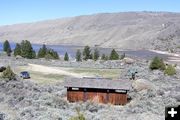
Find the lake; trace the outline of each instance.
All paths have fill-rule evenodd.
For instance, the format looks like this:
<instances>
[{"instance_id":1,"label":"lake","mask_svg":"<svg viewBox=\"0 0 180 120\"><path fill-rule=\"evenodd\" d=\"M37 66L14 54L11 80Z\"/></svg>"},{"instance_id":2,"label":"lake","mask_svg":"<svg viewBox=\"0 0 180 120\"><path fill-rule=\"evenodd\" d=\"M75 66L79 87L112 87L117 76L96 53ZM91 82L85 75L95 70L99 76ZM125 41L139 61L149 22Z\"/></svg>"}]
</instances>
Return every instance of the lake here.
<instances>
[{"instance_id":1,"label":"lake","mask_svg":"<svg viewBox=\"0 0 180 120\"><path fill-rule=\"evenodd\" d=\"M169 57L168 55L161 54L157 53L147 50L117 50L119 54L123 54L124 53L128 56L136 57L141 58L147 59L151 59L155 56L159 56L165 59ZM55 49L53 50L57 51L60 56L63 56L65 53L66 52L68 53L70 57L75 57L75 56L77 49L80 49L82 51L84 47L82 46L66 45L47 45L46 44L47 48ZM112 48L102 48L98 47L99 50L101 54L104 53L108 55L111 52ZM37 44L32 44L33 49L37 52L38 52L38 51L42 46L43 45ZM16 45L15 43L12 43L10 44L12 49L14 49ZM3 51L3 43L0 43L0 51ZM92 52L93 50L95 48L92 48Z\"/></svg>"}]
</instances>

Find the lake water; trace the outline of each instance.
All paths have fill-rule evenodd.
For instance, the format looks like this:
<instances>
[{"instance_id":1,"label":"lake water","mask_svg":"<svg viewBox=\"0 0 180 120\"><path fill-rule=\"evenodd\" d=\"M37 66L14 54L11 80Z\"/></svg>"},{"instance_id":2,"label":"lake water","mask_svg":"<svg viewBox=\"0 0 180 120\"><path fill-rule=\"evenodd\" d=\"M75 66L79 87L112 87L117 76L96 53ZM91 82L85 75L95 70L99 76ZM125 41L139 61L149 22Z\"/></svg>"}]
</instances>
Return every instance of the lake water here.
<instances>
[{"instance_id":1,"label":"lake water","mask_svg":"<svg viewBox=\"0 0 180 120\"><path fill-rule=\"evenodd\" d=\"M161 54L146 50L119 50L118 53L121 54L125 53L128 56L143 58L147 59L151 59L155 56L159 56L165 59L169 57L170 56ZM71 57L75 57L75 56L77 49L83 50L82 49L85 47L81 46L65 45L45 45L49 48L51 48L58 52L59 55L62 56L66 53L64 52L68 52L69 56ZM104 53L108 55L111 52L112 48L98 48L100 52L100 53ZM38 51L42 46L43 45L36 44L32 44L33 49L37 52L38 52ZM0 51L3 51L3 45L4 44L0 43ZM11 43L11 48L14 49L16 44L15 43ZM94 49L93 47L92 49Z\"/></svg>"}]
</instances>

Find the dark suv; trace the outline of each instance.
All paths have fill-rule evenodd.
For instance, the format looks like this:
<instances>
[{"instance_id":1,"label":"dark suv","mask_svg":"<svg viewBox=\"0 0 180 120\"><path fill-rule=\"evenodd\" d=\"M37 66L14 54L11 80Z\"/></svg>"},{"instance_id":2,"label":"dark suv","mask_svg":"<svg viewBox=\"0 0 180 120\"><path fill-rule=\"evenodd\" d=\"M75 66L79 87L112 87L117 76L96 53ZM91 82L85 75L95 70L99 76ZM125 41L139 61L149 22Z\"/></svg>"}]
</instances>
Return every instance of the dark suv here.
<instances>
[{"instance_id":1,"label":"dark suv","mask_svg":"<svg viewBox=\"0 0 180 120\"><path fill-rule=\"evenodd\" d=\"M26 71L24 71L20 73L20 77L24 79L29 79L30 78L30 74Z\"/></svg>"}]
</instances>

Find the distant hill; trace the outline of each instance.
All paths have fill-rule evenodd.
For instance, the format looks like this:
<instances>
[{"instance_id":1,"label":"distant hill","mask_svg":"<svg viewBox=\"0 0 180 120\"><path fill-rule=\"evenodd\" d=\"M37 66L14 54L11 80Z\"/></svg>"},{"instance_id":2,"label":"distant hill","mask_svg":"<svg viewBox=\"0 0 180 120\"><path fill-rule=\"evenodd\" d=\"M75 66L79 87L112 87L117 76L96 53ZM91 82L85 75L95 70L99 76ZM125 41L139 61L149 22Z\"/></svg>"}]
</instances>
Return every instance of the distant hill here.
<instances>
[{"instance_id":1,"label":"distant hill","mask_svg":"<svg viewBox=\"0 0 180 120\"><path fill-rule=\"evenodd\" d=\"M42 21L33 23L19 24L12 25L0 26L0 40L1 42L7 39L15 42L19 42L24 39L30 40L32 43L36 43L40 44L44 43L49 44L63 44L82 45L86 45L95 46L95 45L103 47L116 47L124 49L156 49L163 50L172 49L172 50L180 47L180 13L158 12L124 12L120 13L106 13L74 17L70 18L66 18L53 20Z\"/></svg>"}]
</instances>

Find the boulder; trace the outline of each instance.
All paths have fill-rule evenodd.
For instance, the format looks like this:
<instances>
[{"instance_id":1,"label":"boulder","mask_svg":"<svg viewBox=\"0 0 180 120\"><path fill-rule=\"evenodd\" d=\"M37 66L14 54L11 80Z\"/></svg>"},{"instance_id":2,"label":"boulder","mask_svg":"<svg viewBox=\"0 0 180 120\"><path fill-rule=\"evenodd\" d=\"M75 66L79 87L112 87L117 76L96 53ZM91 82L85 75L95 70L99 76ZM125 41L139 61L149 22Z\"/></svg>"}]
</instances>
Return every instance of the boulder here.
<instances>
[{"instance_id":1,"label":"boulder","mask_svg":"<svg viewBox=\"0 0 180 120\"><path fill-rule=\"evenodd\" d=\"M147 89L153 89L153 85L150 81L143 79L140 79L133 81L132 86L135 91L139 91Z\"/></svg>"},{"instance_id":2,"label":"boulder","mask_svg":"<svg viewBox=\"0 0 180 120\"><path fill-rule=\"evenodd\" d=\"M129 58L125 58L123 59L126 64L132 64L136 61L133 59Z\"/></svg>"}]
</instances>

